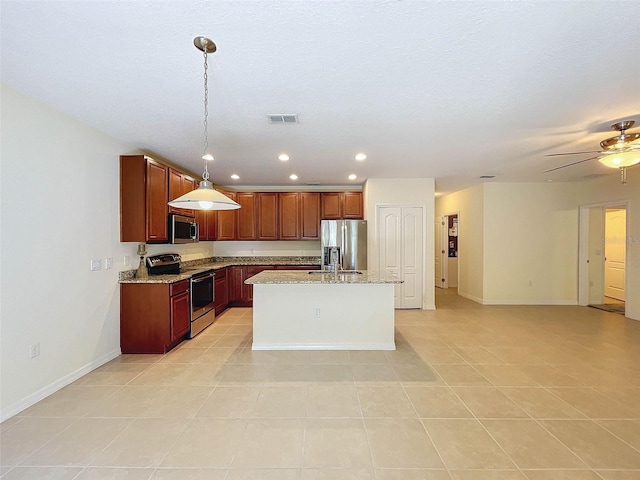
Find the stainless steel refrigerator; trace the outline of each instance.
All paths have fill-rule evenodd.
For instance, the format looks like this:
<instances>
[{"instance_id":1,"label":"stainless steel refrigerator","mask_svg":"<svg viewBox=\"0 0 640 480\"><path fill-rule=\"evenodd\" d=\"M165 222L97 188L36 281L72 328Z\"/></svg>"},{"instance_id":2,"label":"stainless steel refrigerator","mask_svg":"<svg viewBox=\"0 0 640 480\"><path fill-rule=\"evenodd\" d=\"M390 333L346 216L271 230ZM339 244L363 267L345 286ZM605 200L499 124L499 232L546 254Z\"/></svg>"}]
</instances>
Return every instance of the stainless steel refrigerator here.
<instances>
[{"instance_id":1,"label":"stainless steel refrigerator","mask_svg":"<svg viewBox=\"0 0 640 480\"><path fill-rule=\"evenodd\" d=\"M332 265L337 263L342 270L367 270L367 222L363 220L321 220L321 243L322 269L333 269Z\"/></svg>"}]
</instances>

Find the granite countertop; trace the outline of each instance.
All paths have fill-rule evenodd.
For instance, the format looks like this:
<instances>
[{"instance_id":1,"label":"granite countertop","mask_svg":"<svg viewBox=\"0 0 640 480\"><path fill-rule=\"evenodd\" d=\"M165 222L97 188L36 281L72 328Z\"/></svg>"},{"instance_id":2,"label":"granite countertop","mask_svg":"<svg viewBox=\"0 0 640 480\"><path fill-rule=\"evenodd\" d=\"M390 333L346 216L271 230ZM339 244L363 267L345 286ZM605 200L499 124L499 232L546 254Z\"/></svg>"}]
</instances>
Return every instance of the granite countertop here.
<instances>
[{"instance_id":1,"label":"granite countertop","mask_svg":"<svg viewBox=\"0 0 640 480\"><path fill-rule=\"evenodd\" d=\"M244 281L247 284L354 284L396 284L404 282L395 275L387 271L372 271L362 270L360 274L346 271L336 273L330 272L312 271L312 273L305 271L270 270L261 272Z\"/></svg>"},{"instance_id":2,"label":"granite countertop","mask_svg":"<svg viewBox=\"0 0 640 480\"><path fill-rule=\"evenodd\" d=\"M320 257L287 257L265 256L263 257L211 257L203 259L182 262L181 266L182 270L180 274L155 275L151 275L147 278L135 278L136 270L123 271L118 275L120 276L119 283L173 283L189 279L195 274L207 270L218 270L232 266L246 266L253 265L260 266L283 265L320 265Z\"/></svg>"}]
</instances>

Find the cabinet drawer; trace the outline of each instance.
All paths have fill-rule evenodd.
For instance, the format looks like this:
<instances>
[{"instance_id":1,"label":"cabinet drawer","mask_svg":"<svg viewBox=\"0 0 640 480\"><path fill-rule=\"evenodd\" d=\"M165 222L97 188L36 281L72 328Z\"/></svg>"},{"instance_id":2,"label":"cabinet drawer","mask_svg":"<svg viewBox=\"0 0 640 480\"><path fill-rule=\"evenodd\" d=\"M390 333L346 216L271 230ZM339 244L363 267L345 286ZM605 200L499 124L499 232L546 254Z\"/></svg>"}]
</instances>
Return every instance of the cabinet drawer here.
<instances>
[{"instance_id":1,"label":"cabinet drawer","mask_svg":"<svg viewBox=\"0 0 640 480\"><path fill-rule=\"evenodd\" d=\"M174 296L184 292L188 291L189 285L189 280L183 280L178 282L170 284L170 296Z\"/></svg>"}]
</instances>

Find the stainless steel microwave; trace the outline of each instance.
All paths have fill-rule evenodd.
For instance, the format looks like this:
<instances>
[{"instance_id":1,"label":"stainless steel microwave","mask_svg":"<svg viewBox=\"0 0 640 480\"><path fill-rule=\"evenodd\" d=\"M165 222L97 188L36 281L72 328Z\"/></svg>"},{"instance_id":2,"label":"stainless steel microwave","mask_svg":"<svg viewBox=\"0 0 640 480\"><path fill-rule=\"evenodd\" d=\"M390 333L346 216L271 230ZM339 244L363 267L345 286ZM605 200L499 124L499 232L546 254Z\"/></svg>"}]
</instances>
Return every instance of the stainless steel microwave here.
<instances>
[{"instance_id":1,"label":"stainless steel microwave","mask_svg":"<svg viewBox=\"0 0 640 480\"><path fill-rule=\"evenodd\" d=\"M193 217L188 217L175 214L169 214L169 235L170 243L175 244L194 243L199 241L199 233L198 225Z\"/></svg>"}]
</instances>

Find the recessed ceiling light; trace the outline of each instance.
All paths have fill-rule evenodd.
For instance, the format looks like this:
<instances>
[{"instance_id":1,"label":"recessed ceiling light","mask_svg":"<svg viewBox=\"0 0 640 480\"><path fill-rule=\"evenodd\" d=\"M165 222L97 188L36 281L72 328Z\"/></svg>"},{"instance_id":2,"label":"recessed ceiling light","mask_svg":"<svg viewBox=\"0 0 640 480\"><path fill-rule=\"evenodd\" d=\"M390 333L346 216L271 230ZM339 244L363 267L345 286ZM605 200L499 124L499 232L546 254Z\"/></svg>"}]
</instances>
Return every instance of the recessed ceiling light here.
<instances>
[{"instance_id":1,"label":"recessed ceiling light","mask_svg":"<svg viewBox=\"0 0 640 480\"><path fill-rule=\"evenodd\" d=\"M350 174L348 177L349 180L355 180L357 179L357 175L353 174Z\"/></svg>"},{"instance_id":2,"label":"recessed ceiling light","mask_svg":"<svg viewBox=\"0 0 640 480\"><path fill-rule=\"evenodd\" d=\"M295 174L292 174L288 177L292 180L297 180L298 178L299 177Z\"/></svg>"},{"instance_id":3,"label":"recessed ceiling light","mask_svg":"<svg viewBox=\"0 0 640 480\"><path fill-rule=\"evenodd\" d=\"M358 161L362 161L366 159L367 158L366 154L362 153L359 153L355 155L355 159Z\"/></svg>"},{"instance_id":4,"label":"recessed ceiling light","mask_svg":"<svg viewBox=\"0 0 640 480\"><path fill-rule=\"evenodd\" d=\"M236 180L240 179L239 175L236 174L232 174L230 177L234 180Z\"/></svg>"},{"instance_id":5,"label":"recessed ceiling light","mask_svg":"<svg viewBox=\"0 0 640 480\"><path fill-rule=\"evenodd\" d=\"M280 161L287 161L291 158L285 153L283 153L279 155L278 158Z\"/></svg>"}]
</instances>

